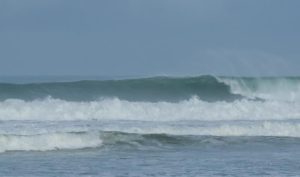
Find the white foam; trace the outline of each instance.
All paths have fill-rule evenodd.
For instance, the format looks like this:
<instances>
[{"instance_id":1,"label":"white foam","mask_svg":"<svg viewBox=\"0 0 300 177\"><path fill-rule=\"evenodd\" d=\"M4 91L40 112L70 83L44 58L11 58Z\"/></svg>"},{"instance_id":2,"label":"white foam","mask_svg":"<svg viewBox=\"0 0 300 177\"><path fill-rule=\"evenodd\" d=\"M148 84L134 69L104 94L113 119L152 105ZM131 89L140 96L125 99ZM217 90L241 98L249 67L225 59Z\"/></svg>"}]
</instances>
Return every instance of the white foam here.
<instances>
[{"instance_id":1,"label":"white foam","mask_svg":"<svg viewBox=\"0 0 300 177\"><path fill-rule=\"evenodd\" d=\"M101 145L102 141L98 135L89 133L90 134L82 134L60 133L54 133L52 134L30 135L25 136L23 135L0 135L0 152L13 151L45 151L49 150L68 149L77 149L97 147Z\"/></svg>"},{"instance_id":2,"label":"white foam","mask_svg":"<svg viewBox=\"0 0 300 177\"><path fill-rule=\"evenodd\" d=\"M235 78L217 78L219 81L224 83L230 86L231 90L231 92L235 94L239 94L245 96L249 98L261 98L267 100L291 101L300 101L300 79L278 78L257 78L252 80L248 80Z\"/></svg>"},{"instance_id":3,"label":"white foam","mask_svg":"<svg viewBox=\"0 0 300 177\"><path fill-rule=\"evenodd\" d=\"M89 102L72 102L56 99L49 98L42 100L27 101L12 99L0 102L0 120L34 120L43 121L52 120L56 121L69 120L128 120L151 121L167 121L190 120L212 121L221 120L275 120L296 119L300 119L300 102L266 101L267 102L257 101L243 100L231 102L217 102L211 103L202 101L195 97L188 100L175 103L163 102L158 102L154 103L148 102L132 102L116 99L107 99Z\"/></svg>"},{"instance_id":4,"label":"white foam","mask_svg":"<svg viewBox=\"0 0 300 177\"><path fill-rule=\"evenodd\" d=\"M0 152L15 151L44 151L53 150L74 149L91 148L100 147L106 143L110 143L128 141L128 143L142 137L133 135L123 136L123 134L108 133L111 132L117 132L143 134L157 134L180 135L188 135L233 136L266 136L289 137L300 137L300 121L284 120L286 121L238 121L204 122L181 122L140 122L136 121L130 122L116 122L112 121L106 122L80 122L73 124L75 122L56 122L56 126L52 121L52 126L48 126L48 122L33 124L33 126L29 126L29 124L20 122L7 122L6 126L11 127L12 124L18 124L18 126L23 128L16 130L12 130L16 133L8 132L1 132L0 137ZM30 127L36 127L34 130L30 131ZM102 132L107 130L108 134ZM84 128L85 132L81 132ZM38 133L43 132L43 134Z\"/></svg>"}]
</instances>

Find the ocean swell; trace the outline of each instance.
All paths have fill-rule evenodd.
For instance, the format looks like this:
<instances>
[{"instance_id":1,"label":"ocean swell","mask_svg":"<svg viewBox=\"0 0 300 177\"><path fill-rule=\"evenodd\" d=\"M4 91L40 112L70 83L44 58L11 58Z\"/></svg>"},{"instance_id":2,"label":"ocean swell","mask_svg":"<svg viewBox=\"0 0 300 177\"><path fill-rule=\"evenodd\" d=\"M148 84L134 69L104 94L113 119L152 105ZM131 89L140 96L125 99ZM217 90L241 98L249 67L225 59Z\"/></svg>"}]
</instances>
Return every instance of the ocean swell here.
<instances>
[{"instance_id":1,"label":"ocean swell","mask_svg":"<svg viewBox=\"0 0 300 177\"><path fill-rule=\"evenodd\" d=\"M53 98L61 99L69 101L93 101L102 98L106 98L117 97L123 100L134 101L146 101L151 102L164 101L175 102L188 99L194 95L201 97L202 100L209 101L218 101L222 100L231 101L242 98L239 94L231 94L229 86L222 82L219 82L214 76L201 76L197 77L180 78L166 77L160 77L136 79L118 80L87 81L65 82L41 83L20 84L0 83L0 100L4 100L13 98L16 99L20 99L30 101L30 100L41 99L50 96Z\"/></svg>"}]
</instances>

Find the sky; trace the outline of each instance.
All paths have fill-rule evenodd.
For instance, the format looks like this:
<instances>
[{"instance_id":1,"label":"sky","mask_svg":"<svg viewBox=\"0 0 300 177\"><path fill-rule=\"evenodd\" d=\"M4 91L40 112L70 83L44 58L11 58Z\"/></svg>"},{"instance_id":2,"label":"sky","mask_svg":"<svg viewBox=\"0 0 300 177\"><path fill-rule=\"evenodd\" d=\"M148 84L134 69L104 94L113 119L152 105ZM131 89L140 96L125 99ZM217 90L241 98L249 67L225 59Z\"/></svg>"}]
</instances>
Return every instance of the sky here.
<instances>
[{"instance_id":1,"label":"sky","mask_svg":"<svg viewBox=\"0 0 300 177\"><path fill-rule=\"evenodd\" d=\"M295 0L150 0L11 0L0 0L0 76L28 75L32 76L51 75L57 76L62 75L134 76L172 75L176 76L199 75L209 74L216 75L245 76L300 76L300 1Z\"/></svg>"}]
</instances>

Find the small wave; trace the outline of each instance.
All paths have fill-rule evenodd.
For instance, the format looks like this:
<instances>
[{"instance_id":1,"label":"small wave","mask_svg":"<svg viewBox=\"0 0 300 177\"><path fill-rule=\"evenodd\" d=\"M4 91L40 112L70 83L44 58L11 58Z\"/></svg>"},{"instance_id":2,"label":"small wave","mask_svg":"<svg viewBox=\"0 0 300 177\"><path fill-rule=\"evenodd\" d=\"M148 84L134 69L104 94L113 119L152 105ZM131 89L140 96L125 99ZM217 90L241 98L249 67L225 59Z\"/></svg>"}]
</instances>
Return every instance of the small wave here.
<instances>
[{"instance_id":1,"label":"small wave","mask_svg":"<svg viewBox=\"0 0 300 177\"><path fill-rule=\"evenodd\" d=\"M100 130L123 132L127 133L148 134L158 134L177 135L210 136L265 136L288 137L300 137L300 122L286 121L244 121L240 122L230 121L225 122L216 122L212 123L204 122L193 122L186 124L179 123L165 124L161 124L163 123L152 125L144 126L141 124L135 123L135 125L131 125L127 126L121 125L104 127Z\"/></svg>"},{"instance_id":2,"label":"small wave","mask_svg":"<svg viewBox=\"0 0 300 177\"><path fill-rule=\"evenodd\" d=\"M43 151L54 150L73 149L92 148L97 147L102 145L102 141L97 134L85 133L79 134L81 133L55 133L51 134L29 135L0 135L0 152L13 151Z\"/></svg>"},{"instance_id":3,"label":"small wave","mask_svg":"<svg viewBox=\"0 0 300 177\"><path fill-rule=\"evenodd\" d=\"M76 132L50 133L25 135L5 134L0 134L0 153L12 151L42 151L65 150L71 150L97 148L110 150L115 149L133 149L144 150L160 148L166 148L180 146L188 146L192 145L201 146L205 145L206 146L241 144L260 142L266 144L276 143L283 140L289 143L299 143L300 133L299 135L300 126L298 125L274 123L267 122L260 125L253 126L224 126L211 128L207 127L202 129L189 128L182 131L174 129L160 128L143 130L139 133L133 133L129 130L124 132L120 131L106 131Z\"/></svg>"}]
</instances>

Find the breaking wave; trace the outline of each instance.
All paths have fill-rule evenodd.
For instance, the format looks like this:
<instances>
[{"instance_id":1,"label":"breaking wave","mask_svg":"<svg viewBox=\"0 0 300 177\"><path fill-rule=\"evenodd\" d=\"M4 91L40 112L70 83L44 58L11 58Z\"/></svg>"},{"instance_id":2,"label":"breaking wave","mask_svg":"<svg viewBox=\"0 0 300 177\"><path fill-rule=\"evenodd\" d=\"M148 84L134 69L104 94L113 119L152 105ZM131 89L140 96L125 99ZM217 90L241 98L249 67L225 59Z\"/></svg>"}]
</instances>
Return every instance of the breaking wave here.
<instances>
[{"instance_id":1,"label":"breaking wave","mask_svg":"<svg viewBox=\"0 0 300 177\"><path fill-rule=\"evenodd\" d=\"M173 101L171 102L187 99L194 95L201 97L202 100L208 101L227 100L229 101L241 98L241 96L230 93L230 89L228 85L218 81L214 76L201 76L199 77L181 78L159 77L140 79L115 80L93 81L62 82L46 83L15 84L4 83L0 84L0 100L10 99L12 98L26 100L31 100L43 98L50 96L54 98L72 101L92 101L100 98L117 97L124 100L133 101Z\"/></svg>"},{"instance_id":2,"label":"breaking wave","mask_svg":"<svg viewBox=\"0 0 300 177\"><path fill-rule=\"evenodd\" d=\"M230 87L231 93L236 94L242 95L247 98L260 98L265 100L269 100L292 101L300 101L300 77L279 77L251 78L238 78L222 77L217 79Z\"/></svg>"},{"instance_id":3,"label":"breaking wave","mask_svg":"<svg viewBox=\"0 0 300 177\"><path fill-rule=\"evenodd\" d=\"M212 143L223 139L226 143L231 141L230 137L234 137L234 141L243 142L243 137L277 137L300 138L300 78L296 77L258 78L200 76L183 78L160 77L137 79L65 82L17 84L0 83L0 152L15 151L46 151L50 150L95 148L111 146L116 147L120 145L144 147L151 146L163 146L167 144L196 143Z\"/></svg>"},{"instance_id":4,"label":"breaking wave","mask_svg":"<svg viewBox=\"0 0 300 177\"><path fill-rule=\"evenodd\" d=\"M101 139L96 135L92 134L80 133L56 133L52 134L30 135L0 135L0 152L13 151L43 151L52 150L73 149L77 149L97 147L101 145L102 143Z\"/></svg>"},{"instance_id":5,"label":"breaking wave","mask_svg":"<svg viewBox=\"0 0 300 177\"><path fill-rule=\"evenodd\" d=\"M116 97L123 100L134 101L149 101L153 102L162 101L168 101L175 102L188 99L193 96L197 96L202 100L211 102L216 101L232 101L244 98L252 99L271 100L284 100L291 101L300 100L300 78L296 77L267 77L257 78L235 77L217 77L209 76L187 77L178 78L172 77L159 77L135 79L115 80L104 80L65 82L33 83L22 84L0 83L0 100L4 100L13 98L31 101L29 100L40 99L50 96L54 98L70 101L93 101L102 98L107 98Z\"/></svg>"},{"instance_id":6,"label":"breaking wave","mask_svg":"<svg viewBox=\"0 0 300 177\"><path fill-rule=\"evenodd\" d=\"M262 142L267 144L274 143L276 144L276 139L284 140L288 143L299 143L300 131L300 124L294 124L265 122L259 125L243 126L232 126L228 125L217 127L187 128L180 131L178 128L169 128L140 129L142 133L131 132L130 128L124 132L118 131L107 131L75 132L62 132L38 134L21 135L9 134L0 134L0 153L11 151L43 151L66 150L89 149L94 148L113 149L132 148L136 149L163 148L173 146L187 146L192 145L201 146L206 145L210 146L221 145L244 144L248 142Z\"/></svg>"},{"instance_id":7,"label":"breaking wave","mask_svg":"<svg viewBox=\"0 0 300 177\"><path fill-rule=\"evenodd\" d=\"M51 120L55 121L66 120L128 120L151 121L167 121L190 120L212 121L221 120L273 120L296 119L300 119L300 102L265 101L256 101L244 99L231 102L205 102L194 96L193 98L175 103L171 102L132 102L116 98L112 99L105 99L97 101L85 102L73 102L57 99L49 98L42 100L26 101L15 99L11 99L0 102L0 120L37 120L42 121Z\"/></svg>"}]
</instances>

